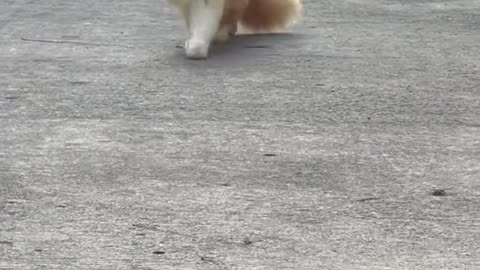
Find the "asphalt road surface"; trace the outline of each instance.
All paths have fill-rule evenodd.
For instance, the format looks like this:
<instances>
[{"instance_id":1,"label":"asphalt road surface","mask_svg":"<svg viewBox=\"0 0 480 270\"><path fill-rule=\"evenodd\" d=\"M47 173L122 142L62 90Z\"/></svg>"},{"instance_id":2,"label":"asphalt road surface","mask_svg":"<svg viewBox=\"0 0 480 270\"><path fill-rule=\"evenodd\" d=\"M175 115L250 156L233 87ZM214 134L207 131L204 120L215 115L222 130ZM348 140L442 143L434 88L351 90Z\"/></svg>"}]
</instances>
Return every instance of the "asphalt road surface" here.
<instances>
[{"instance_id":1,"label":"asphalt road surface","mask_svg":"<svg viewBox=\"0 0 480 270\"><path fill-rule=\"evenodd\" d=\"M60 269L180 270L193 269L314 269L363 270L388 269L480 269L480 0L305 0L305 18L287 34L238 37L230 43L215 47L208 61L189 61L183 55L184 27L172 8L159 0L1 0L0 13L0 270Z\"/></svg>"}]
</instances>

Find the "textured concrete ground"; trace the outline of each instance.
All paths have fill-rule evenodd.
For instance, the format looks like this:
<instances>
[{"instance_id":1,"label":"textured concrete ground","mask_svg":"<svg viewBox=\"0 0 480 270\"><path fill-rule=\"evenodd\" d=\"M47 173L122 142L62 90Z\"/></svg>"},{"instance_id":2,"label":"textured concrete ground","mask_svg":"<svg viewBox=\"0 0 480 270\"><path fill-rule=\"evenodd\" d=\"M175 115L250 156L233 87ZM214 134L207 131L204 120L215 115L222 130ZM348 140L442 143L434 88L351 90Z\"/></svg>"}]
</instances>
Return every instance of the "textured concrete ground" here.
<instances>
[{"instance_id":1,"label":"textured concrete ground","mask_svg":"<svg viewBox=\"0 0 480 270\"><path fill-rule=\"evenodd\" d=\"M305 19L288 34L237 38L233 43L215 48L210 60L193 62L183 59L183 27L171 8L158 0L2 0L0 11L0 269L49 269L338 269L480 269L480 2L476 0L305 0Z\"/></svg>"}]
</instances>

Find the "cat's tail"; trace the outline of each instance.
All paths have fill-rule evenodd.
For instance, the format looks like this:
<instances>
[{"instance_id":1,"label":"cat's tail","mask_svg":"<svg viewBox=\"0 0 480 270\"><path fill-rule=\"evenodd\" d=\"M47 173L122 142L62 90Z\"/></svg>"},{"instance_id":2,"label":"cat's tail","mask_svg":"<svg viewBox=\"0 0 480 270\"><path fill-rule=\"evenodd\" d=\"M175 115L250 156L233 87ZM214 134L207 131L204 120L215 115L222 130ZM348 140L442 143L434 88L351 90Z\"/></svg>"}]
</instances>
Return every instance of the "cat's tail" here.
<instances>
[{"instance_id":1,"label":"cat's tail","mask_svg":"<svg viewBox=\"0 0 480 270\"><path fill-rule=\"evenodd\" d=\"M302 7L301 0L249 0L247 8L240 22L243 27L254 32L267 32L283 30L297 19L300 17Z\"/></svg>"}]
</instances>

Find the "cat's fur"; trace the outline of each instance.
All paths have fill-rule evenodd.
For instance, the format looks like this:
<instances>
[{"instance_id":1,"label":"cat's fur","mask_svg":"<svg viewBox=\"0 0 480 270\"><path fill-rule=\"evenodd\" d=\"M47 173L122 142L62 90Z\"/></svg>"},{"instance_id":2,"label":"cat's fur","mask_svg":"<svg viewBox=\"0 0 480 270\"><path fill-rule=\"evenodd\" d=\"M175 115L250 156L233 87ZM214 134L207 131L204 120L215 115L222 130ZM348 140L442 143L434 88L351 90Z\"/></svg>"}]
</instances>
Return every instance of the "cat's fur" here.
<instances>
[{"instance_id":1,"label":"cat's fur","mask_svg":"<svg viewBox=\"0 0 480 270\"><path fill-rule=\"evenodd\" d=\"M236 35L239 24L255 33L259 31L266 32L282 29L295 20L300 14L301 8L301 4L300 0L169 0L167 1L177 6L185 20L189 34L189 37L185 44L186 57L194 59L202 59L207 58L210 45L214 40L219 41L226 41L232 35Z\"/></svg>"}]
</instances>

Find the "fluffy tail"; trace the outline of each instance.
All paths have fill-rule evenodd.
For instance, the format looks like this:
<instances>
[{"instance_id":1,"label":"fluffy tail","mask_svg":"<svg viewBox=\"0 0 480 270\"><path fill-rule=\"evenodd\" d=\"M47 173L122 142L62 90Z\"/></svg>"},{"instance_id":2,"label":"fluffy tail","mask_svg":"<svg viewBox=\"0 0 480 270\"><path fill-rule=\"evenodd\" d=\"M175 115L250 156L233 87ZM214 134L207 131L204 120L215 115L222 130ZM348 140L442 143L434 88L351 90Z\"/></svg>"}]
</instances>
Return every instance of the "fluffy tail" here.
<instances>
[{"instance_id":1,"label":"fluffy tail","mask_svg":"<svg viewBox=\"0 0 480 270\"><path fill-rule=\"evenodd\" d=\"M249 30L257 32L260 31L273 31L282 30L299 18L301 13L301 0L249 0L248 5L240 21L241 25Z\"/></svg>"}]
</instances>

